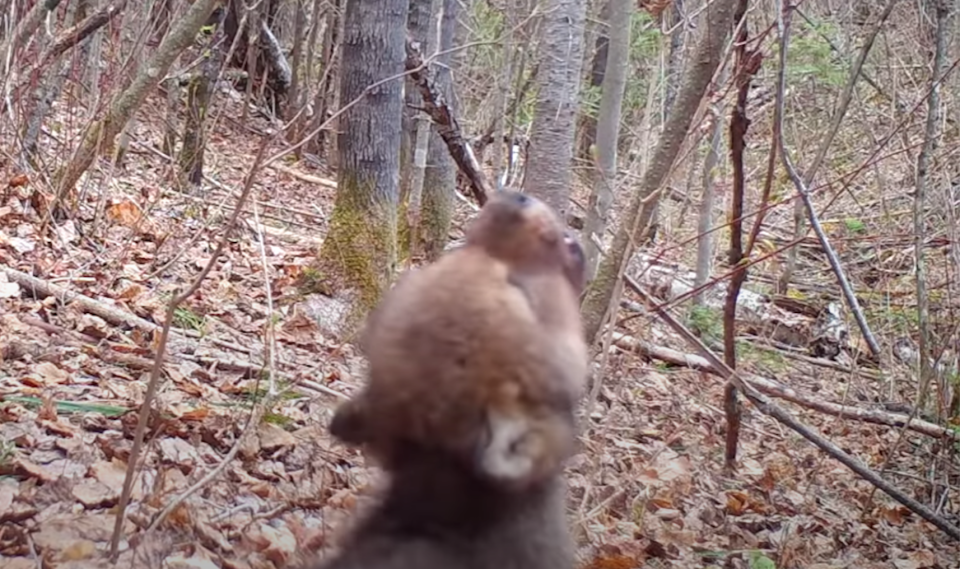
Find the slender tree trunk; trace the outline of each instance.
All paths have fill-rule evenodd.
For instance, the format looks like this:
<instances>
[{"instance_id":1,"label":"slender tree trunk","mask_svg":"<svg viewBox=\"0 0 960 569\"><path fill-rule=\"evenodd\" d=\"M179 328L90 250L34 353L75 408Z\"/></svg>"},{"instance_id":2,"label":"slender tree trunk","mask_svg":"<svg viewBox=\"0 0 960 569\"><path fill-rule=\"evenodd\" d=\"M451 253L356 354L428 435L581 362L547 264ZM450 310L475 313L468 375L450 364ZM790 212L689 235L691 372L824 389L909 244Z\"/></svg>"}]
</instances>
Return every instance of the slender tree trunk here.
<instances>
[{"instance_id":1,"label":"slender tree trunk","mask_svg":"<svg viewBox=\"0 0 960 569\"><path fill-rule=\"evenodd\" d=\"M930 167L939 136L940 116L940 81L945 65L947 46L947 26L951 2L944 0L932 0L936 23L935 49L933 68L931 75L932 88L928 99L926 123L922 148L918 156L913 213L914 234L915 276L917 303L919 386L916 408L921 410L925 408L931 382L935 373L932 363L932 353L929 314L929 299L926 286L925 244L928 238L925 218L927 187ZM938 413L946 412L950 400L942 400L943 405L936 405ZM941 396L946 395L947 389L941 389Z\"/></svg>"},{"instance_id":2,"label":"slender tree trunk","mask_svg":"<svg viewBox=\"0 0 960 569\"><path fill-rule=\"evenodd\" d=\"M539 87L530 139L530 151L527 159L524 185L530 193L542 199L564 217L567 211L571 184L571 164L574 141L574 130L578 101L583 51L583 41L586 0L545 0L543 20L541 27L541 58L537 79Z\"/></svg>"},{"instance_id":3,"label":"slender tree trunk","mask_svg":"<svg viewBox=\"0 0 960 569\"><path fill-rule=\"evenodd\" d=\"M588 86L595 89L602 88L607 67L610 37L610 28L613 22L611 15L611 8L619 0L606 0L601 7L598 24L594 26L596 30L595 34L587 34L591 36L595 35L593 56L588 74ZM596 143L597 133L597 119L586 113L581 113L579 123L579 136L577 142L578 149L577 153L580 159L591 162L594 158L591 148Z\"/></svg>"},{"instance_id":4,"label":"slender tree trunk","mask_svg":"<svg viewBox=\"0 0 960 569\"><path fill-rule=\"evenodd\" d=\"M417 143L417 136L418 124L422 119L422 115L418 109L422 106L420 94L412 80L408 76L404 92L405 102L402 118L402 133L400 157L401 163L400 178L401 182L400 189L401 204L408 204L415 177L415 151ZM428 30L430 26L431 12L431 0L410 0L408 9L407 30L411 38L421 44L421 49L426 58L433 54L428 38ZM426 144L426 137L422 141Z\"/></svg>"},{"instance_id":5,"label":"slender tree trunk","mask_svg":"<svg viewBox=\"0 0 960 569\"><path fill-rule=\"evenodd\" d=\"M222 27L218 21L216 30L211 36L203 55L204 59L198 71L192 79L188 88L188 99L187 114L184 126L183 142L179 158L180 175L182 186L193 189L200 188L202 181L206 139L207 119L215 90L215 84L223 59L223 50L218 47L225 37Z\"/></svg>"},{"instance_id":6,"label":"slender tree trunk","mask_svg":"<svg viewBox=\"0 0 960 569\"><path fill-rule=\"evenodd\" d=\"M606 63L602 85L603 89L596 129L596 143L599 174L590 197L584 224L584 247L588 278L592 279L596 272L600 251L594 241L602 243L607 223L607 218L617 186L617 162L622 106L627 79L631 28L632 0L608 0L610 23Z\"/></svg>"},{"instance_id":7,"label":"slender tree trunk","mask_svg":"<svg viewBox=\"0 0 960 569\"><path fill-rule=\"evenodd\" d=\"M439 256L446 246L456 204L455 191L458 170L444 142L437 132L436 128L431 128L427 152L427 160L423 186L420 236L425 257L429 260L434 260ZM443 54L438 57L435 75L436 85L444 92L444 96L454 114L458 112L457 98L453 96L452 71L456 66L452 51L454 43L459 7L459 0L440 0L442 11L440 19L440 32L438 48Z\"/></svg>"},{"instance_id":8,"label":"slender tree trunk","mask_svg":"<svg viewBox=\"0 0 960 569\"><path fill-rule=\"evenodd\" d=\"M299 77L302 71L301 66L304 38L304 25L306 18L304 0L296 0L294 11L294 41L292 51L291 83L289 90L286 117L289 122L301 110L300 82ZM296 124L291 124L287 133L288 139L291 143L299 142L299 131Z\"/></svg>"},{"instance_id":9,"label":"slender tree trunk","mask_svg":"<svg viewBox=\"0 0 960 569\"><path fill-rule=\"evenodd\" d=\"M60 5L60 0L37 0L33 7L17 25L8 41L0 45L0 58L2 58L2 64L4 69L8 69L8 62L12 62L15 53L27 38L35 33L49 13L53 12Z\"/></svg>"},{"instance_id":10,"label":"slender tree trunk","mask_svg":"<svg viewBox=\"0 0 960 569\"><path fill-rule=\"evenodd\" d=\"M340 332L351 334L389 285L396 263L397 208L399 199L399 158L403 84L400 75L405 67L405 42L408 0L349 0L344 17L341 88L340 97L344 104L357 103L340 117L338 191L329 229L319 254L320 268L329 289L353 293L353 309L342 324ZM393 78L369 90L372 84Z\"/></svg>"},{"instance_id":11,"label":"slender tree trunk","mask_svg":"<svg viewBox=\"0 0 960 569\"><path fill-rule=\"evenodd\" d=\"M645 171L637 191L624 211L609 253L601 262L595 279L588 290L582 306L586 336L592 341L599 331L609 308L615 311L617 304L611 302L619 288L622 269L633 252L637 237L643 234L659 199L654 193L658 191L666 178L689 131L693 117L708 86L721 61L724 45L730 31L736 0L713 0L707 8L698 45L684 73L684 77L649 166Z\"/></svg>"},{"instance_id":12,"label":"slender tree trunk","mask_svg":"<svg viewBox=\"0 0 960 569\"><path fill-rule=\"evenodd\" d=\"M401 180L406 179L405 209L406 217L404 239L400 245L408 247L408 258L412 259L419 255L422 202L425 172L427 165L427 153L432 129L432 122L429 116L417 110L421 106L410 99L420 93L408 82L406 93L408 105L404 113L406 121L404 141L407 147L406 160L403 165L407 176L401 175ZM437 51L436 17L440 15L442 0L411 0L408 28L410 35L425 46L425 53L432 55Z\"/></svg>"},{"instance_id":13,"label":"slender tree trunk","mask_svg":"<svg viewBox=\"0 0 960 569\"><path fill-rule=\"evenodd\" d=\"M705 284L709 278L712 266L714 234L710 232L714 222L715 176L719 164L724 128L722 101L718 101L714 106L712 113L714 124L709 148L702 168L702 188L701 201L698 213L697 232L697 252L694 286L695 290ZM703 304L705 291L701 290L694 297L694 303L698 305ZM721 84L726 82L721 80Z\"/></svg>"},{"instance_id":14,"label":"slender tree trunk","mask_svg":"<svg viewBox=\"0 0 960 569\"><path fill-rule=\"evenodd\" d=\"M673 29L670 39L670 48L668 53L667 74L664 101L664 116L668 116L677 95L677 91L683 68L683 55L686 33L686 28L683 24L684 11L685 9L683 0L674 0L669 9L669 18L667 22L668 28Z\"/></svg>"}]
</instances>

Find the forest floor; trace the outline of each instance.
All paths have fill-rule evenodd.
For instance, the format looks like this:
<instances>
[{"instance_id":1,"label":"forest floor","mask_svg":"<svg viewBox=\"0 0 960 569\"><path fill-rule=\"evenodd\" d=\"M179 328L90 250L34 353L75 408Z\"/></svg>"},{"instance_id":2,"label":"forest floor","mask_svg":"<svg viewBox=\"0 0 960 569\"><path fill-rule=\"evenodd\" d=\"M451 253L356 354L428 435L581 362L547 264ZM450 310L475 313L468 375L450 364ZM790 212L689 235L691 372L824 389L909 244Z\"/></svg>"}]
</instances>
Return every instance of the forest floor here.
<instances>
[{"instance_id":1,"label":"forest floor","mask_svg":"<svg viewBox=\"0 0 960 569\"><path fill-rule=\"evenodd\" d=\"M0 215L0 266L30 274L47 285L92 299L86 304L73 297L35 295L0 269L0 566L6 569L45 567L108 567L105 560L137 420L135 403L143 399L158 334L131 316L160 324L170 297L189 286L209 260L256 153L266 121L255 117L242 126L237 102L224 102L221 118L208 143L205 172L221 185L204 184L205 194L189 196L170 189L165 160L155 152L162 138L162 100L155 98L142 113L122 170L101 162L80 188L81 215L75 220L56 219L52 237L40 238L41 214L50 197L44 185L16 179L11 143L7 144ZM322 330L297 285L321 243L336 191L330 175L303 162L284 159L258 173L254 207L248 204L242 225L196 293L176 313L156 401L161 414L152 421L123 535L121 566L269 569L294 566L330 546L379 481L378 473L357 454L333 443L324 429L334 407L362 383L363 363L352 344L332 341ZM613 350L603 373L604 385L582 438L582 451L569 464L571 522L580 541L583 565L598 569L642 567L960 568L960 550L947 537L777 422L745 404L738 473L727 475L722 470L724 442L723 383L716 377ZM889 462L886 478L926 502L929 441L914 433L827 416L785 405L811 426L876 469ZM882 385L868 378L774 358L744 364L814 398L876 400ZM244 429L254 393L263 393L269 329L275 337L273 369L280 387L288 390L222 473L176 506L155 531L145 531L163 508L219 464ZM633 318L618 330L681 351L681 340L650 319ZM76 140L77 121L53 118L44 156L69 156L56 138Z\"/></svg>"}]
</instances>

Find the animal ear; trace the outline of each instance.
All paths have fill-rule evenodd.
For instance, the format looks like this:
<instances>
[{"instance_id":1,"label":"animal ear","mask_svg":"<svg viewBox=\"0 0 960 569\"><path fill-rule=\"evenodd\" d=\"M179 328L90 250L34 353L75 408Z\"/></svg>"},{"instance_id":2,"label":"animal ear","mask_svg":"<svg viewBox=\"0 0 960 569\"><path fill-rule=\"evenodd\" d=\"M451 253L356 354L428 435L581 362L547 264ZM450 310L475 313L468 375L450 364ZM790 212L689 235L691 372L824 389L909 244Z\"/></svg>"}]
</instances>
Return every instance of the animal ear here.
<instances>
[{"instance_id":1,"label":"animal ear","mask_svg":"<svg viewBox=\"0 0 960 569\"><path fill-rule=\"evenodd\" d=\"M335 412L329 426L330 433L342 442L350 445L359 446L370 443L370 427L366 409L365 400L362 393L340 405Z\"/></svg>"}]
</instances>

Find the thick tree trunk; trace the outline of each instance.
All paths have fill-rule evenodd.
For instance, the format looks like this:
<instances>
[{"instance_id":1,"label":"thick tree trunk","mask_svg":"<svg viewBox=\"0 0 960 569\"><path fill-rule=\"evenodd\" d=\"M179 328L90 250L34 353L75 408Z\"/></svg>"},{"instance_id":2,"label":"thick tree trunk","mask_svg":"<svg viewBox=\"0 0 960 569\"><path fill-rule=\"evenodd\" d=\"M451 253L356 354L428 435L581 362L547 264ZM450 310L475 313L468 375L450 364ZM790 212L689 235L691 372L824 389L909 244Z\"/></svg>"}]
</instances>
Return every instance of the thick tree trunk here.
<instances>
[{"instance_id":1,"label":"thick tree trunk","mask_svg":"<svg viewBox=\"0 0 960 569\"><path fill-rule=\"evenodd\" d=\"M571 180L571 164L574 142L574 129L578 101L583 52L583 42L586 0L547 0L544 7L544 20L541 26L541 58L537 79L539 87L534 119L531 130L530 151L527 161L524 185L528 192L542 199L564 217L568 208Z\"/></svg>"},{"instance_id":2,"label":"thick tree trunk","mask_svg":"<svg viewBox=\"0 0 960 569\"><path fill-rule=\"evenodd\" d=\"M617 183L617 173L618 145L622 106L627 78L633 4L632 0L609 0L607 5L610 25L608 34L606 63L602 83L603 90L595 133L599 171L595 179L584 222L583 243L589 280L595 275L599 257L599 249L594 241L602 243L607 223L607 217L614 198L614 193Z\"/></svg>"},{"instance_id":3,"label":"thick tree trunk","mask_svg":"<svg viewBox=\"0 0 960 569\"><path fill-rule=\"evenodd\" d=\"M659 197L652 197L664 181L674 162L691 125L694 114L721 60L724 44L730 31L736 0L714 0L707 9L698 44L686 70L674 104L668 117L649 166L645 171L639 187L624 212L609 253L601 262L595 279L588 289L582 308L586 337L593 341L599 331L618 286L622 264L633 252L633 245L644 232L653 212L659 201ZM616 304L610 308L616 311Z\"/></svg>"},{"instance_id":4,"label":"thick tree trunk","mask_svg":"<svg viewBox=\"0 0 960 569\"><path fill-rule=\"evenodd\" d=\"M339 328L344 335L352 333L389 285L396 262L397 209L399 197L399 153L401 133L402 80L398 78L368 89L373 84L403 72L405 63L405 35L407 15L407 0L352 0L347 3L344 18L340 98L343 104L359 102L340 117L338 143L339 155L338 192L328 232L319 254L320 269L328 290L342 290L352 295L353 309Z\"/></svg>"}]
</instances>

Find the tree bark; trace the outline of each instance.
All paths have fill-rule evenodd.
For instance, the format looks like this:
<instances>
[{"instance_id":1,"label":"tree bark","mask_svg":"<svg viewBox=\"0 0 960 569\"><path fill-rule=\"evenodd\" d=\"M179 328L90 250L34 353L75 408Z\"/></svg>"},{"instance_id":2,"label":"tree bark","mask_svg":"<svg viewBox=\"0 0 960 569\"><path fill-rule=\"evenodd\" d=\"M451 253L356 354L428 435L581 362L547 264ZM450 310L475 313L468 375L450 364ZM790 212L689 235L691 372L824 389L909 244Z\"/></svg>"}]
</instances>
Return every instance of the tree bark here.
<instances>
[{"instance_id":1,"label":"tree bark","mask_svg":"<svg viewBox=\"0 0 960 569\"><path fill-rule=\"evenodd\" d=\"M583 246L586 260L588 279L592 279L596 272L600 251L595 242L602 242L607 223L607 217L614 198L614 193L617 186L617 161L622 106L627 79L633 2L629 0L608 0L609 26L606 63L602 83L602 95L596 127L596 144L599 173L593 187L585 217Z\"/></svg>"},{"instance_id":2,"label":"tree bark","mask_svg":"<svg viewBox=\"0 0 960 569\"><path fill-rule=\"evenodd\" d=\"M595 279L588 289L582 308L586 336L592 341L599 331L609 306L615 311L616 304L611 303L622 275L621 269L632 254L637 240L644 232L659 199L655 194L667 176L690 128L693 117L723 55L723 47L730 30L736 0L714 0L707 8L701 37L686 70L675 102L668 117L649 166L645 171L638 188L624 212L609 253L601 262Z\"/></svg>"},{"instance_id":3,"label":"tree bark","mask_svg":"<svg viewBox=\"0 0 960 569\"><path fill-rule=\"evenodd\" d=\"M544 8L544 20L541 25L541 58L537 79L539 88L530 138L530 148L523 185L529 193L542 199L564 217L567 213L571 182L571 164L574 142L574 128L578 101L583 51L583 41L586 0L546 0Z\"/></svg>"},{"instance_id":4,"label":"tree bark","mask_svg":"<svg viewBox=\"0 0 960 569\"><path fill-rule=\"evenodd\" d=\"M341 324L340 331L348 335L356 330L365 315L389 285L396 262L397 209L399 198L399 159L403 82L399 77L405 66L405 35L408 4L406 0L353 0L347 2L344 18L340 98L343 104L357 103L340 117L338 143L339 158L338 191L327 234L319 254L320 269L327 291L344 290L351 295L352 311ZM398 77L371 88L374 84L394 76Z\"/></svg>"},{"instance_id":5,"label":"tree bark","mask_svg":"<svg viewBox=\"0 0 960 569\"><path fill-rule=\"evenodd\" d=\"M200 188L202 181L206 139L206 120L215 90L215 85L223 58L223 51L217 48L224 38L223 28L218 21L216 31L211 34L207 47L203 51L203 60L199 73L195 74L188 88L188 100L187 115L184 123L183 142L179 157L180 176L182 185L193 189Z\"/></svg>"},{"instance_id":6,"label":"tree bark","mask_svg":"<svg viewBox=\"0 0 960 569\"><path fill-rule=\"evenodd\" d=\"M420 234L425 258L434 261L443 251L447 243L456 203L455 190L458 170L444 142L440 136L434 124L430 130L422 197L421 226ZM440 0L442 9L438 50L443 53L436 58L435 84L443 92L452 112L456 114L459 110L453 93L452 70L455 66L452 50L454 43L459 6L458 0Z\"/></svg>"}]
</instances>

